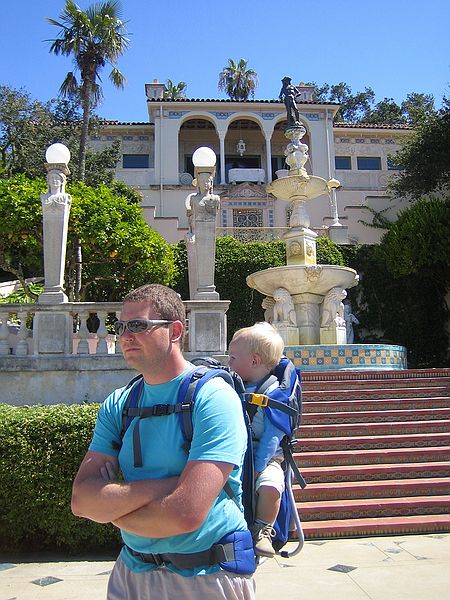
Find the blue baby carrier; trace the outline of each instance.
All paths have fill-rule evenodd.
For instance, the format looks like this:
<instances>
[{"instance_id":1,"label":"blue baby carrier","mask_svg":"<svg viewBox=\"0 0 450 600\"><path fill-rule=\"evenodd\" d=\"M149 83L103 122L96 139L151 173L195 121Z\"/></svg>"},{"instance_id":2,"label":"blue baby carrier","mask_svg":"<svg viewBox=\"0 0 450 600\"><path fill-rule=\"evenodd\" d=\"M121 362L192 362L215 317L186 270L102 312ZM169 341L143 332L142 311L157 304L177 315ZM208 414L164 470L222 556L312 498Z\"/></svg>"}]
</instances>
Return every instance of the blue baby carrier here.
<instances>
[{"instance_id":1,"label":"blue baby carrier","mask_svg":"<svg viewBox=\"0 0 450 600\"><path fill-rule=\"evenodd\" d=\"M244 460L242 484L243 492L242 498L246 522L250 525L254 522L255 506L253 451L251 432L251 421L258 407L263 406L273 424L286 433L281 444L284 457L285 487L277 520L274 526L276 536L272 543L277 552L283 547L292 531L297 530L298 544L294 552L279 552L284 557L289 557L298 553L303 546L304 538L295 503L292 487L293 474L303 488L306 484L298 470L293 457L295 442L293 435L300 422L301 412L301 394L300 375L290 360L284 356L274 371L262 382L254 393L246 393L241 378L237 374L210 357L201 357L191 361L196 367L188 372L180 383L176 404L160 404L149 407L139 407L139 401L144 385L144 378L140 375L130 381L124 390L129 392L122 411L122 426L120 434L121 440L134 419L133 442L134 467L142 467L142 456L139 425L142 418L166 416L177 413L184 441L183 448L188 453L193 437L192 411L197 395L205 383L215 377L220 377L236 390L242 400L248 439L247 448ZM243 552L238 552L233 564L237 568L227 568L235 572L248 573L252 572L252 561L249 557L248 540L238 540ZM230 485L226 483L223 490L237 503L236 499ZM265 395L265 391L277 381L279 386ZM122 445L113 442L113 448L118 449ZM226 560L219 563L225 568ZM144 561L146 556L140 555ZM236 562L242 563L236 566Z\"/></svg>"}]
</instances>

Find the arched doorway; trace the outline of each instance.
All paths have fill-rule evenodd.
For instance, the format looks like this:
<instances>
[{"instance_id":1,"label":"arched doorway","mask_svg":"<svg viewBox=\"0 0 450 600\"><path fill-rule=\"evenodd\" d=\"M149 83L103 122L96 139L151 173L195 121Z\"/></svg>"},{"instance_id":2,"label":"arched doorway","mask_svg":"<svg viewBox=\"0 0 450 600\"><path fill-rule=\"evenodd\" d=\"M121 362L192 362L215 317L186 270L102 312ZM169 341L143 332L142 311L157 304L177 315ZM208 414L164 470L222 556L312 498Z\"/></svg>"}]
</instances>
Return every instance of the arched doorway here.
<instances>
[{"instance_id":1,"label":"arched doorway","mask_svg":"<svg viewBox=\"0 0 450 600\"><path fill-rule=\"evenodd\" d=\"M182 123L179 132L179 159L180 173L187 173L194 177L194 167L192 161L192 156L196 149L201 146L208 146L215 152L217 157L216 172L216 181L217 179L217 174L220 173L220 157L219 140L214 123L206 118L202 117L191 117Z\"/></svg>"}]
</instances>

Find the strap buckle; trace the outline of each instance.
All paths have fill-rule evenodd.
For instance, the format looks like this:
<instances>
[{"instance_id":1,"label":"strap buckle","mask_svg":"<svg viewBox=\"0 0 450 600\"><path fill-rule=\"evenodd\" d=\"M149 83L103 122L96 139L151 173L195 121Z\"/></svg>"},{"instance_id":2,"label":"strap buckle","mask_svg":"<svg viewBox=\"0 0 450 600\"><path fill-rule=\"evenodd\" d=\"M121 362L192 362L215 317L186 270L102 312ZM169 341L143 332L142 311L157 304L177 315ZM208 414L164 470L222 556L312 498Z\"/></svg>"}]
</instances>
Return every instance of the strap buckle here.
<instances>
[{"instance_id":1,"label":"strap buckle","mask_svg":"<svg viewBox=\"0 0 450 600\"><path fill-rule=\"evenodd\" d=\"M261 407L265 407L268 406L269 398L270 397L264 394L252 393L250 394L251 398L249 401L250 404L253 404Z\"/></svg>"},{"instance_id":2,"label":"strap buckle","mask_svg":"<svg viewBox=\"0 0 450 600\"><path fill-rule=\"evenodd\" d=\"M156 404L158 405L154 405L153 410L152 412L154 416L164 416L168 415L168 406L164 404Z\"/></svg>"}]
</instances>

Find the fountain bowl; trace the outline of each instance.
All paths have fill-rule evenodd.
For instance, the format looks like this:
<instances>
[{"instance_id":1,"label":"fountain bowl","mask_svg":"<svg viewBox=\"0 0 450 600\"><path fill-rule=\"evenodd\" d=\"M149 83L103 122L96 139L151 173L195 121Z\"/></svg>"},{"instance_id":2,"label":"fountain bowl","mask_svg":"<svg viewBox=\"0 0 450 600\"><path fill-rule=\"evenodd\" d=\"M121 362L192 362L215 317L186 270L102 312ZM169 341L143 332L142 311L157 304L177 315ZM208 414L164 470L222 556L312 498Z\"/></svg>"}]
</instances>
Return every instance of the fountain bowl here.
<instances>
[{"instance_id":1,"label":"fountain bowl","mask_svg":"<svg viewBox=\"0 0 450 600\"><path fill-rule=\"evenodd\" d=\"M282 200L290 200L297 199L310 200L319 196L330 193L328 183L325 179L317 176L299 175L289 175L275 180L266 187L267 191Z\"/></svg>"},{"instance_id":2,"label":"fountain bowl","mask_svg":"<svg viewBox=\"0 0 450 600\"><path fill-rule=\"evenodd\" d=\"M246 278L247 285L267 296L273 296L273 292L278 288L282 287L288 290L291 295L310 293L322 296L326 295L328 291L334 287L341 287L347 289L356 286L360 278L355 270L347 267L332 265L315 265L311 266L297 265L288 265L286 266L274 267L251 274Z\"/></svg>"}]
</instances>

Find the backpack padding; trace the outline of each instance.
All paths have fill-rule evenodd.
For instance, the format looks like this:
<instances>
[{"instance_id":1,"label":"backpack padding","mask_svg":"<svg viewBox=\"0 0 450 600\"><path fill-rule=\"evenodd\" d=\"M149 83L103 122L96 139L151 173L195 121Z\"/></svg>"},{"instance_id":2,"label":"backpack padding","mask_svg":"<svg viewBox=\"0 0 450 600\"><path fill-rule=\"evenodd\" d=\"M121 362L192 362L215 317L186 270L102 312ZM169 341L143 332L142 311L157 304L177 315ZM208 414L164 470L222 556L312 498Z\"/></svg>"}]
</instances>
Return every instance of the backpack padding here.
<instances>
[{"instance_id":1,"label":"backpack padding","mask_svg":"<svg viewBox=\"0 0 450 600\"><path fill-rule=\"evenodd\" d=\"M188 372L180 384L177 397L178 403L193 405L200 390L206 382L215 377L220 377L234 389L234 382L232 376L225 370L218 368L209 368L205 366L201 366L192 371ZM188 452L193 436L192 413L187 411L182 413L181 425L183 437L185 441L185 448Z\"/></svg>"}]
</instances>

